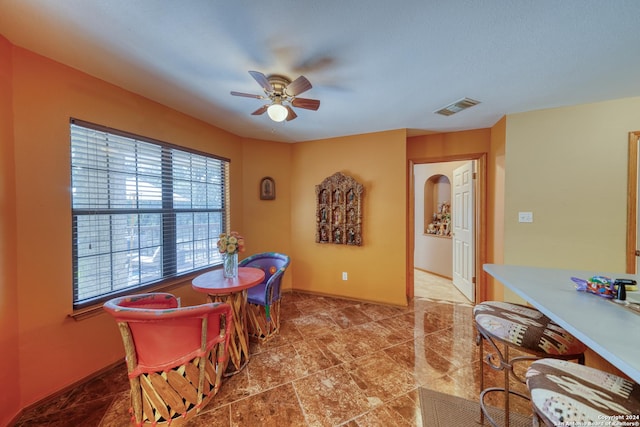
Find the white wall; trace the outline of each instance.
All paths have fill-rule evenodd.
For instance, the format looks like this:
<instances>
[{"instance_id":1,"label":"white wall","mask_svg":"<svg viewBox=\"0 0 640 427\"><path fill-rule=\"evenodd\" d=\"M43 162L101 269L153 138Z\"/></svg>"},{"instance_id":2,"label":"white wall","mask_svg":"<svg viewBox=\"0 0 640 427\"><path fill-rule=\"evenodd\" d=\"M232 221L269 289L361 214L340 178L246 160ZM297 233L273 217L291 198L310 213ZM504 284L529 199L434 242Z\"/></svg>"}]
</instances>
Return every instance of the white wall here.
<instances>
[{"instance_id":1,"label":"white wall","mask_svg":"<svg viewBox=\"0 0 640 427\"><path fill-rule=\"evenodd\" d=\"M414 267L450 278L452 277L452 240L447 238L424 234L425 215L431 216L433 212L424 213L424 187L429 178L435 175L445 175L453 184L453 170L463 165L467 161L458 161L454 162L420 164L414 165L414 190L415 195L414 204L415 208L414 221L415 234Z\"/></svg>"}]
</instances>

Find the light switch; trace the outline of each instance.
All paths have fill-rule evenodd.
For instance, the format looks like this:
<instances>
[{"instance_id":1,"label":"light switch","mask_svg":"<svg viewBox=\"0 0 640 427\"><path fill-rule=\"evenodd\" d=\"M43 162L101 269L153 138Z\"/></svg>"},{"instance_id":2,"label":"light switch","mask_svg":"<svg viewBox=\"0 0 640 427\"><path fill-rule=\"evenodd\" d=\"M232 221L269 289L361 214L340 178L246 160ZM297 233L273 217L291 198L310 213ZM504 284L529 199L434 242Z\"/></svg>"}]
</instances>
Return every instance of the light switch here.
<instances>
[{"instance_id":1,"label":"light switch","mask_svg":"<svg viewBox=\"0 0 640 427\"><path fill-rule=\"evenodd\" d=\"M533 213L531 212L519 212L518 217L518 221L521 223L532 223L533 221Z\"/></svg>"}]
</instances>

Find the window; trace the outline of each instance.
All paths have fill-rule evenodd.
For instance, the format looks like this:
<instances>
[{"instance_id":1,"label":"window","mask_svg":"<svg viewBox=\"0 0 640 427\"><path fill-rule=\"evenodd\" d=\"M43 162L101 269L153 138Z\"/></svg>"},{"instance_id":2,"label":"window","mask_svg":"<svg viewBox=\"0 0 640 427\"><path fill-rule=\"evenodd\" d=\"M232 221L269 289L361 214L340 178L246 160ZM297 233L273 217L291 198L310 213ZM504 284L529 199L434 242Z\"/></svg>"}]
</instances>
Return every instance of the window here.
<instances>
[{"instance_id":1,"label":"window","mask_svg":"<svg viewBox=\"0 0 640 427\"><path fill-rule=\"evenodd\" d=\"M222 263L216 246L219 235L225 230L228 217L227 194L228 160L191 151L161 142L74 119L71 123L72 236L73 244L73 281L74 309L101 301L118 294L134 291L173 278Z\"/></svg>"}]
</instances>

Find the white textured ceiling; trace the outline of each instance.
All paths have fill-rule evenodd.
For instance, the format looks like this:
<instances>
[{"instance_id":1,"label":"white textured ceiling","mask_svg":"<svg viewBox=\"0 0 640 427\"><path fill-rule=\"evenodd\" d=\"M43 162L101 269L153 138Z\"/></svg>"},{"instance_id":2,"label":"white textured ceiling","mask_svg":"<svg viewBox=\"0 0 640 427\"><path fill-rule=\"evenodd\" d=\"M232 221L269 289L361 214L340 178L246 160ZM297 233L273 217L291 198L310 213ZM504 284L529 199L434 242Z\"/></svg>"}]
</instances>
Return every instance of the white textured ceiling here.
<instances>
[{"instance_id":1,"label":"white textured ceiling","mask_svg":"<svg viewBox=\"0 0 640 427\"><path fill-rule=\"evenodd\" d=\"M15 44L122 87L241 136L278 141L295 142L394 129L407 128L411 134L490 127L505 114L640 95L640 1L636 0L397 0L59 0L0 0L0 34ZM230 96L230 91L262 94L261 89L247 70L297 77L304 74L314 87L300 96L322 100L319 111L295 109L299 118L285 123L272 123L266 115L256 116L249 114L265 103L261 100ZM446 118L432 112L465 96L481 101L480 105Z\"/></svg>"}]
</instances>

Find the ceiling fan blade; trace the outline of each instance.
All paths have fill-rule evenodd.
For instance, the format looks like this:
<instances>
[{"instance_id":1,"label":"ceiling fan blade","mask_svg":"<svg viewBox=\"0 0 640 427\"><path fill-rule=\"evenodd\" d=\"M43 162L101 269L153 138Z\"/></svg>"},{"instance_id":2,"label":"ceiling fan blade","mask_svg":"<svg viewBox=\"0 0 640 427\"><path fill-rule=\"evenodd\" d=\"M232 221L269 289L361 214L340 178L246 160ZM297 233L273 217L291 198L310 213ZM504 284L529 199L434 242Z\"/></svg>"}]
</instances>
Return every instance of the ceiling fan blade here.
<instances>
[{"instance_id":1,"label":"ceiling fan blade","mask_svg":"<svg viewBox=\"0 0 640 427\"><path fill-rule=\"evenodd\" d=\"M236 96L252 98L259 99L264 99L264 97L260 95L251 94L238 92L234 91L230 91L231 95Z\"/></svg>"},{"instance_id":2,"label":"ceiling fan blade","mask_svg":"<svg viewBox=\"0 0 640 427\"><path fill-rule=\"evenodd\" d=\"M293 106L300 108L312 110L318 110L318 109L320 105L320 101L315 99L299 98L294 98L291 102Z\"/></svg>"},{"instance_id":3,"label":"ceiling fan blade","mask_svg":"<svg viewBox=\"0 0 640 427\"><path fill-rule=\"evenodd\" d=\"M288 85L285 90L288 94L292 96L296 96L312 88L312 86L308 79L304 76L300 76L295 80Z\"/></svg>"},{"instance_id":4,"label":"ceiling fan blade","mask_svg":"<svg viewBox=\"0 0 640 427\"><path fill-rule=\"evenodd\" d=\"M252 113L252 115L259 115L264 114L267 110L269 106L270 105L264 105Z\"/></svg>"},{"instance_id":5,"label":"ceiling fan blade","mask_svg":"<svg viewBox=\"0 0 640 427\"><path fill-rule=\"evenodd\" d=\"M266 76L264 74L257 71L249 71L250 75L254 78L263 89L268 92L272 92L273 88Z\"/></svg>"},{"instance_id":6,"label":"ceiling fan blade","mask_svg":"<svg viewBox=\"0 0 640 427\"><path fill-rule=\"evenodd\" d=\"M296 118L298 116L290 106L286 106L286 107L288 111L288 115L286 119L286 121L290 121Z\"/></svg>"}]
</instances>

